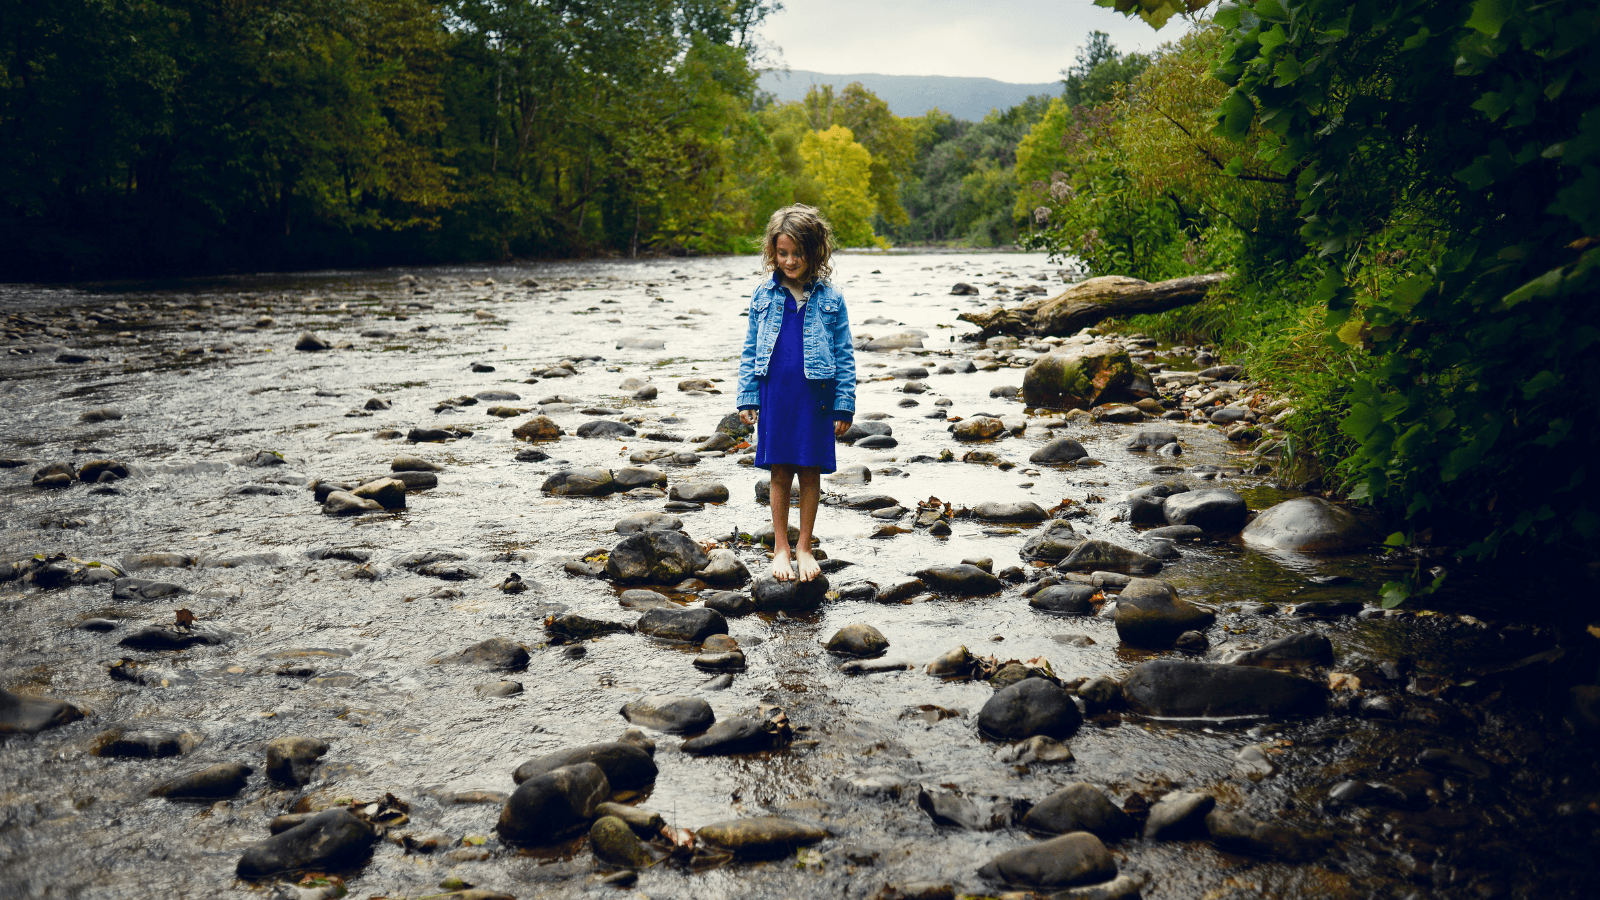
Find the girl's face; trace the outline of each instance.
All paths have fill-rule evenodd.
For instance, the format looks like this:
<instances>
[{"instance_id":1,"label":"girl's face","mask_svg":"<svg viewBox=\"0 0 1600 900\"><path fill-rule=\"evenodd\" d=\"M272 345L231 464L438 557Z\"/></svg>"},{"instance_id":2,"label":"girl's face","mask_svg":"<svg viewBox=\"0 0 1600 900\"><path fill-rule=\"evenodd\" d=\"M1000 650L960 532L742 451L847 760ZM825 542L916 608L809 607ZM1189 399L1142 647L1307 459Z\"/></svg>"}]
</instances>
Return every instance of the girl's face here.
<instances>
[{"instance_id":1,"label":"girl's face","mask_svg":"<svg viewBox=\"0 0 1600 900\"><path fill-rule=\"evenodd\" d=\"M805 262L796 243L790 236L781 234L776 237L775 244L775 262L780 273L789 280L798 282L805 269Z\"/></svg>"}]
</instances>

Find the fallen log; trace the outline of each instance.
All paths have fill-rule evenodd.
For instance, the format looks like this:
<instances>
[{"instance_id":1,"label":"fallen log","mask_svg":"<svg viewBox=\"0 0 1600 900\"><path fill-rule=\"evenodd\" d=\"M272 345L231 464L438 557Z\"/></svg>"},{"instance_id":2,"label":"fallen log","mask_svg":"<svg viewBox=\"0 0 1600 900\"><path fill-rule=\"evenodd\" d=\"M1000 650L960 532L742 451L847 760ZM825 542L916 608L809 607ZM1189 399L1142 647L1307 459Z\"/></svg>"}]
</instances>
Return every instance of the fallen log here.
<instances>
[{"instance_id":1,"label":"fallen log","mask_svg":"<svg viewBox=\"0 0 1600 900\"><path fill-rule=\"evenodd\" d=\"M1122 276L1103 276L1088 279L1053 297L1031 300L1018 306L963 313L957 317L980 327L982 338L1003 335L1067 336L1109 318L1159 312L1196 303L1205 298L1212 286L1229 277L1226 273L1214 273L1153 283Z\"/></svg>"}]
</instances>

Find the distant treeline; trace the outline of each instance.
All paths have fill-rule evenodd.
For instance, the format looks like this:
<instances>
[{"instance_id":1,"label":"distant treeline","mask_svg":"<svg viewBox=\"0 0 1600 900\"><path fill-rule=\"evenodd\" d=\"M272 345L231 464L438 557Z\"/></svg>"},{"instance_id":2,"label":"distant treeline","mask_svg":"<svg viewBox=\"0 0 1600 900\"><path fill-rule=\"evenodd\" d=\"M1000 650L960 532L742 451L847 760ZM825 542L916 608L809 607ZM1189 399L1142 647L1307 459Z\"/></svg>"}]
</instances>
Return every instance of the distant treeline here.
<instances>
[{"instance_id":1,"label":"distant treeline","mask_svg":"<svg viewBox=\"0 0 1600 900\"><path fill-rule=\"evenodd\" d=\"M849 244L1014 241L1015 147L1047 107L1043 97L972 124L940 113L901 119L859 85L813 92L804 103L777 104L757 90L756 30L774 6L763 0L128 0L17 0L0 13L0 242L0 278L57 278L568 256L746 251L770 210L799 199L825 208Z\"/></svg>"}]
</instances>

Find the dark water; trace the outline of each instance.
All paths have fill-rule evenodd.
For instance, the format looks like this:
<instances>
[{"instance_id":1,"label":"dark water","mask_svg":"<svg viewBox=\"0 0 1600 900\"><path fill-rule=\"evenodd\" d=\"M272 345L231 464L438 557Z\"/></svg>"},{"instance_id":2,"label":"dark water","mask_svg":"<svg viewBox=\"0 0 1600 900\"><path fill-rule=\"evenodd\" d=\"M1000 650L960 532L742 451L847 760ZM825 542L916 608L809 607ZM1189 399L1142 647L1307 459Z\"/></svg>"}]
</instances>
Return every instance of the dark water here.
<instances>
[{"instance_id":1,"label":"dark water","mask_svg":"<svg viewBox=\"0 0 1600 900\"><path fill-rule=\"evenodd\" d=\"M181 553L195 564L138 572L194 591L179 602L112 601L107 583L50 590L4 584L0 683L20 693L64 697L93 715L42 736L0 742L0 897L262 896L276 888L236 880L233 864L279 812L394 794L412 806L404 833L441 836L456 853L413 854L387 841L347 880L352 897L425 897L447 876L525 897L609 895L583 842L522 854L493 837L498 804L442 805L450 791L511 791L511 771L533 756L621 734L620 705L644 694L704 695L721 718L781 705L797 732L790 749L756 756L691 758L658 734L660 778L641 804L686 829L744 815L784 815L826 826L835 837L795 858L696 871L659 864L623 893L662 898L864 897L903 881L944 881L967 893L1000 892L975 874L992 855L1033 839L1017 828L975 833L934 824L914 803L918 786L1034 801L1083 779L1122 801L1178 789L1214 791L1221 806L1331 837L1327 853L1298 864L1221 853L1203 841L1113 844L1120 868L1149 875L1148 898L1586 895L1591 826L1554 811L1585 788L1571 780L1565 738L1509 700L1443 702L1393 684L1406 715L1388 718L1337 713L1309 721L1177 724L1101 715L1069 741L1075 762L1017 768L975 730L988 684L939 682L918 670L847 678L820 646L842 624L870 623L890 639L889 657L921 663L960 645L1000 660L1046 658L1058 677L1122 673L1151 654L1121 651L1109 619L1052 617L1031 609L1014 586L996 597L893 605L833 602L812 616L733 619L749 667L727 690L707 691L688 651L627 634L592 641L581 659L544 645L543 617L557 611L631 622L608 583L565 575L560 558L616 543L612 523L662 500L549 498L538 487L559 465L620 467L649 441L562 439L545 463L515 462L514 419L489 418L491 402L435 413L439 400L496 389L520 393L522 408L559 393L582 401L552 416L570 435L595 405L646 417L638 431L706 436L731 408L754 258L416 270L426 295L396 285L400 270L62 288L0 287L0 309L25 316L0 363L0 456L47 461L113 457L137 469L114 496L31 488L32 464L0 471L1 547L12 556L55 553L127 567L146 553ZM889 493L908 506L933 495L961 506L994 499L1088 504L1078 530L1126 545L1135 529L1114 519L1128 489L1167 478L1116 443L1139 426L1078 424L1067 429L1104 467L1032 470L1026 456L1052 435L990 388L1021 384L1021 367L933 377L910 409L890 368L973 357L956 312L993 303L991 282L1018 288L1056 269L1039 255L847 255L836 266L857 335L923 329L926 350L860 354L859 410L888 413L900 447L883 453L840 446L840 463L903 470L830 493ZM1538 628L1507 633L1451 615L1323 622L1224 613L1210 638L1261 641L1302 629L1328 634L1343 672L1404 658L1437 682L1550 646ZM1163 573L1187 597L1215 604L1369 598L1396 570L1373 553L1333 559L1267 557L1225 539L1191 547ZM889 580L931 564L990 556L996 570L1015 564L1029 532L957 520L953 536L868 537L881 520L826 506L816 528L829 555L855 563L833 581ZM302 479L360 482L382 474L402 451L444 465L437 488L411 494L406 511L342 519L321 515ZM666 470L673 480L726 483L732 501L681 516L696 539L755 529L769 517L752 492L759 473L731 456ZM1019 467L907 462L955 446L943 421L923 417L944 396L953 416L989 411L1031 425L990 447ZM148 799L152 783L226 760L257 767L246 791L218 806ZM179 605L233 636L228 644L167 654L124 651L116 640L141 624L170 621ZM264 742L287 733L321 737L332 745L314 782L301 792L272 789L261 772ZM1429 800L1418 810L1332 808L1326 790L1345 779L1419 778ZM95 737L112 728L166 728L186 735L182 758L139 761L93 756ZM447 660L467 645L497 635L534 648L527 672L503 676ZM433 548L469 553L483 577L445 584L388 564L401 553ZM1412 760L1426 746L1474 752L1496 767L1485 783L1422 773ZM1251 464L1217 430L1181 425L1185 466ZM375 436L382 428L469 426L472 438L419 446ZM1291 496L1264 476L1223 478L1260 509ZM1254 778L1236 771L1235 753L1253 743L1271 747L1276 773ZM529 373L586 353L601 356L569 377L523 384ZM126 655L146 663L150 684L113 680L106 664ZM521 696L484 701L472 689L505 676L525 684ZM367 548L372 564L307 558L307 549ZM292 348L305 328L351 348L304 354ZM721 395L687 396L675 386L693 376L720 379ZM233 461L263 449L283 454L287 466L251 469ZM619 383L648 378L660 398L637 404ZM495 589L514 570L539 586L521 595ZM280 484L281 496L239 496L234 489L255 482ZM108 634L74 628L91 616L125 620ZM949 296L955 280L985 285L982 299ZM81 424L83 411L110 406L124 419ZM273 674L287 660L312 666L310 680ZM57 345L105 360L59 365ZM660 339L664 350L618 349L629 338ZM934 723L916 712L925 704L959 713ZM392 409L348 417L376 395ZM1082 648L1051 640L1064 632L1090 636ZM747 546L740 555L755 572L765 559Z\"/></svg>"}]
</instances>

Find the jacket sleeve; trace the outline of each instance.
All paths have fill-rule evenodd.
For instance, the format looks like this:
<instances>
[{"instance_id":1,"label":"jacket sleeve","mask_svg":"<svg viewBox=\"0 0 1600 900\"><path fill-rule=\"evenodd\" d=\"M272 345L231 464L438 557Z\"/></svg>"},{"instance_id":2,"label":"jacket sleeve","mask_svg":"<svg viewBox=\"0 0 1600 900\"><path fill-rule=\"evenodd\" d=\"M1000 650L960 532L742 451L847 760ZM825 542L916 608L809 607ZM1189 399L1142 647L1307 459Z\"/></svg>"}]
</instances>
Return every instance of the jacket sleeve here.
<instances>
[{"instance_id":1,"label":"jacket sleeve","mask_svg":"<svg viewBox=\"0 0 1600 900\"><path fill-rule=\"evenodd\" d=\"M835 366L835 396L833 406L835 420L852 421L856 406L856 362L847 308L841 292L839 296L839 312L830 336Z\"/></svg>"},{"instance_id":2,"label":"jacket sleeve","mask_svg":"<svg viewBox=\"0 0 1600 900\"><path fill-rule=\"evenodd\" d=\"M760 404L759 391L755 373L759 324L755 303L756 293L760 291L759 287L752 294L747 326L747 333L740 359L738 371L738 384L736 405L739 410L758 409Z\"/></svg>"}]
</instances>

